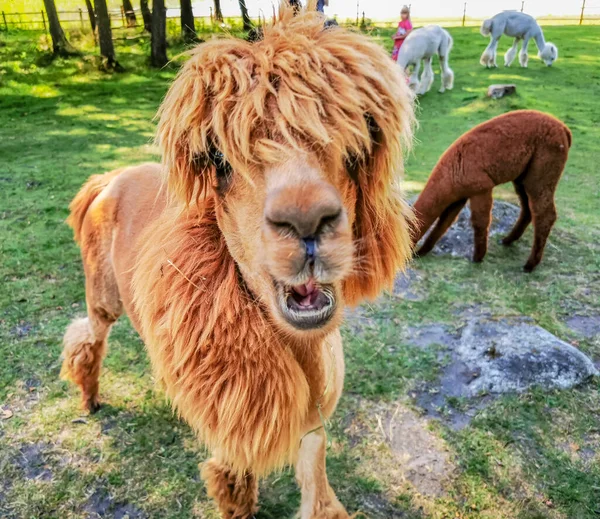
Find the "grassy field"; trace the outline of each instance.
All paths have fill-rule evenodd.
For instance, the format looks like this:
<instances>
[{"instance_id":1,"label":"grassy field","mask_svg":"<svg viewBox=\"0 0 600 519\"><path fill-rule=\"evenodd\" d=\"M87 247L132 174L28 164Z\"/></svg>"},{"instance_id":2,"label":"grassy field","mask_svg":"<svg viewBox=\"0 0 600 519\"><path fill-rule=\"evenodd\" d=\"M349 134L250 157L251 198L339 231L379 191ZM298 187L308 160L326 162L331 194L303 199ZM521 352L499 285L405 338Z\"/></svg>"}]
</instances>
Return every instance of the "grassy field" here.
<instances>
[{"instance_id":1,"label":"grassy field","mask_svg":"<svg viewBox=\"0 0 600 519\"><path fill-rule=\"evenodd\" d=\"M440 358L432 352L398 344L401 329L419 323L455 323L457 309L485 308L495 316L525 315L558 336L576 344L596 361L600 360L600 340L582 340L564 325L569 315L600 315L600 56L600 27L553 27L545 32L560 47L560 60L549 70L532 56L529 69L482 69L477 62L486 42L475 29L451 29L455 44L450 63L456 75L455 89L440 96L435 88L419 101L417 143L407 162L406 187L411 195L420 191L438 157L453 140L477 123L512 109L529 108L550 112L565 121L573 130L574 144L557 196L559 218L541 267L531 276L521 272L533 237L529 229L520 243L507 250L492 241L485 263L476 266L461 258L429 257L414 263L424 298L418 302L389 297L362 310L377 325L365 332L344 329L347 370L345 394L328 428L330 443L328 458L330 481L347 509L378 518L594 519L600 516L600 380L570 391L536 391L499 398L478 413L467 427L456 431L442 423L431 423L429 434L444 444L454 472L439 496L423 495L397 475L397 463L377 434L379 418L399 405L418 411L412 389L439 376ZM154 386L143 345L125 319L115 325L101 381L102 410L91 418L80 414L76 389L58 379L62 334L70 319L85 312L84 281L78 250L64 221L69 201L89 175L157 157L152 146L153 116L175 72L175 66L157 72L146 68L147 41L121 43L116 52L128 72L112 76L98 72L92 56L56 61L43 68L44 37L28 35L0 39L0 405L0 518L79 518L84 517L217 518L217 513L207 497L196 466L207 456L186 425L174 418L162 394ZM260 519L292 519L300 501L291 470L262 481ZM484 96L489 83L516 82L519 95L492 102ZM371 35L389 48L391 32L379 29ZM502 187L495 196L515 202L512 190ZM448 412L465 404L448 401Z\"/></svg>"}]
</instances>

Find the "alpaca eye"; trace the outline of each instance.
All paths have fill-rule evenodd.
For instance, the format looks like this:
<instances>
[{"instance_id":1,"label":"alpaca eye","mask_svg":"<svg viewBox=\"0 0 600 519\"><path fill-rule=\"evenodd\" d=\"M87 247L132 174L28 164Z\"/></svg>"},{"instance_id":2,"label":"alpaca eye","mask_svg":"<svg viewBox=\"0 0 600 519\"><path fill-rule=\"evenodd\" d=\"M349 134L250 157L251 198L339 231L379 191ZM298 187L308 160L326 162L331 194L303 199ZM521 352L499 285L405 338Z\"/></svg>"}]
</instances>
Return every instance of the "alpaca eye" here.
<instances>
[{"instance_id":1,"label":"alpaca eye","mask_svg":"<svg viewBox=\"0 0 600 519\"><path fill-rule=\"evenodd\" d=\"M227 189L232 179L232 170L231 166L227 161L223 153L219 149L212 145L208 153L208 158L209 160L215 168L216 178L217 184L216 189L219 194L223 195Z\"/></svg>"},{"instance_id":2,"label":"alpaca eye","mask_svg":"<svg viewBox=\"0 0 600 519\"><path fill-rule=\"evenodd\" d=\"M355 155L353 154L346 158L345 165L348 174L354 183L358 183L359 173L360 168L361 164L361 160Z\"/></svg>"}]
</instances>

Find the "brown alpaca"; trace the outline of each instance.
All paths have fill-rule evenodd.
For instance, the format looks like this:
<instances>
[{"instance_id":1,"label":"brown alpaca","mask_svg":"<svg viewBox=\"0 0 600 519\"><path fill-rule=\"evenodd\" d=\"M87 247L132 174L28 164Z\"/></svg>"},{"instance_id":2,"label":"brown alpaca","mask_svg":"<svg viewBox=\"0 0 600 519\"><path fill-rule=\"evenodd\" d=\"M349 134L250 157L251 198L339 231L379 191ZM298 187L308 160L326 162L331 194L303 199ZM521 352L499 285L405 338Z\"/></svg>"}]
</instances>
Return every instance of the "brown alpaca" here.
<instances>
[{"instance_id":1,"label":"brown alpaca","mask_svg":"<svg viewBox=\"0 0 600 519\"><path fill-rule=\"evenodd\" d=\"M402 169L403 147L410 139L413 120L412 99L399 67L390 67L386 53L366 37L335 27L323 31L323 19L315 13L293 14L284 9L277 23L264 29L264 38L255 44L236 39L212 40L196 48L169 90L161 109L157 138L163 153L163 165L148 164L91 177L73 201L69 220L81 249L86 278L87 318L74 321L65 332L63 375L80 385L84 406L92 412L99 408L98 380L110 328L125 310L146 344L154 371L179 415L187 421L214 456L201 470L208 489L225 518L249 518L257 511L257 478L292 462L302 491L301 518L340 519L349 517L328 483L325 468L326 439L322 421L332 415L343 387L344 365L339 326L344 306L375 295L390 284L411 253L407 208L394 185Z\"/></svg>"},{"instance_id":2,"label":"brown alpaca","mask_svg":"<svg viewBox=\"0 0 600 519\"><path fill-rule=\"evenodd\" d=\"M470 204L472 225L474 230L474 262L481 262L486 255L493 202L492 191L495 186L512 181L521 203L521 213L512 231L501 242L507 246L520 238L532 220L534 228L534 239L532 251L524 267L525 272L531 272L541 261L546 241L557 216L554 199L555 190L566 163L572 137L568 127L552 116L537 111L523 110L500 115L475 127L456 140L442 156L436 165L423 191L414 205L415 217L413 244L418 242L437 219L436 224L417 253L421 257L429 252L452 224L468 200Z\"/></svg>"}]
</instances>

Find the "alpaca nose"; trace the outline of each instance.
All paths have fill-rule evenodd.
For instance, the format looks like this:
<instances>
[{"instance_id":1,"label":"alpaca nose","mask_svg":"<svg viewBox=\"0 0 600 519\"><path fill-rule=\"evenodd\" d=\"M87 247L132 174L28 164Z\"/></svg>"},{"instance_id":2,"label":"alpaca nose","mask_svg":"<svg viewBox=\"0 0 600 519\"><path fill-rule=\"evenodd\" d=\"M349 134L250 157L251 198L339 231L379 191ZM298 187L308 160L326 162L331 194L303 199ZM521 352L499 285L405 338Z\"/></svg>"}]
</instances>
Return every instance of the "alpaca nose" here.
<instances>
[{"instance_id":1,"label":"alpaca nose","mask_svg":"<svg viewBox=\"0 0 600 519\"><path fill-rule=\"evenodd\" d=\"M308 256L315 256L315 240L326 227L333 227L341 221L342 215L342 205L339 195L333 186L322 182L299 186L279 188L268 195L265 210L265 217L267 224L275 231L291 231L294 235L303 240Z\"/></svg>"}]
</instances>

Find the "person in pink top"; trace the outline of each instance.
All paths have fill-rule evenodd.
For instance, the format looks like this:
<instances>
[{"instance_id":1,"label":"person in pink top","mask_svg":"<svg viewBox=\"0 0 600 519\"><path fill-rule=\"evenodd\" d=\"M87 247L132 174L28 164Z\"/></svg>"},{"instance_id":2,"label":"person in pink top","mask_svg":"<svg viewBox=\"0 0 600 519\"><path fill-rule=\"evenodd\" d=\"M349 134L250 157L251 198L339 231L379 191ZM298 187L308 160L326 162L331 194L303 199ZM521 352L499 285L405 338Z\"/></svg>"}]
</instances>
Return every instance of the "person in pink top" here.
<instances>
[{"instance_id":1,"label":"person in pink top","mask_svg":"<svg viewBox=\"0 0 600 519\"><path fill-rule=\"evenodd\" d=\"M394 41L394 45L392 53L392 59L396 62L398 55L399 51L407 35L412 31L413 27L410 18L410 10L406 5L401 8L401 20L398 25L398 28L396 32L393 37Z\"/></svg>"}]
</instances>

